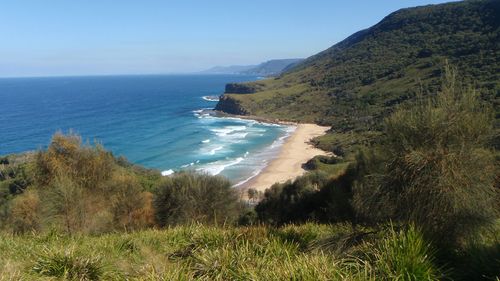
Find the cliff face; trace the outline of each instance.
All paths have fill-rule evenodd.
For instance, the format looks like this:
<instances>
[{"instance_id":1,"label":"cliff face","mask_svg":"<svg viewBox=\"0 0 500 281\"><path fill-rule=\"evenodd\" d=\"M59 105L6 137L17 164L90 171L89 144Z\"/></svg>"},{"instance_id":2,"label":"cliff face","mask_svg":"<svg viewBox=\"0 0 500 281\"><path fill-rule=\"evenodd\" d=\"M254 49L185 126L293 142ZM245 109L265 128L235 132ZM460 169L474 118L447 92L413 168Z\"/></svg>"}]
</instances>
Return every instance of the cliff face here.
<instances>
[{"instance_id":1,"label":"cliff face","mask_svg":"<svg viewBox=\"0 0 500 281\"><path fill-rule=\"evenodd\" d=\"M215 110L224 112L229 114L242 115L246 115L250 114L240 105L239 101L227 95L222 95L219 100L215 108Z\"/></svg>"},{"instance_id":2,"label":"cliff face","mask_svg":"<svg viewBox=\"0 0 500 281\"><path fill-rule=\"evenodd\" d=\"M228 83L225 87L225 94L219 97L219 101L214 109L220 111L230 114L241 115L247 115L250 113L244 109L240 102L236 99L226 94L251 94L256 92L258 90L254 86L245 84L237 83Z\"/></svg>"}]
</instances>

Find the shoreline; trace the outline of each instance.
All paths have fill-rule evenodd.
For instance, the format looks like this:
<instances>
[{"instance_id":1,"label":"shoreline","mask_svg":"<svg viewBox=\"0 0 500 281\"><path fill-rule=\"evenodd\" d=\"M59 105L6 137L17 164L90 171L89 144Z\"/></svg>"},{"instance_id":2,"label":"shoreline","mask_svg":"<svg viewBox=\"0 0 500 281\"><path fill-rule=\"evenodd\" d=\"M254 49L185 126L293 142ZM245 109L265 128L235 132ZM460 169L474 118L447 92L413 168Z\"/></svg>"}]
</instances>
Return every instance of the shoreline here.
<instances>
[{"instance_id":1,"label":"shoreline","mask_svg":"<svg viewBox=\"0 0 500 281\"><path fill-rule=\"evenodd\" d=\"M263 117L251 115L239 115L226 113L222 111L214 110L212 111L215 112L215 116L217 117L228 118L226 117L232 118L236 118L248 120L253 120L259 122L272 124L285 125L290 125L297 126L301 123L290 121L286 121L278 119L274 119ZM330 128L329 126L328 129Z\"/></svg>"},{"instance_id":2,"label":"shoreline","mask_svg":"<svg viewBox=\"0 0 500 281\"><path fill-rule=\"evenodd\" d=\"M296 125L295 131L286 138L283 145L280 148L277 157L271 159L267 166L258 174L242 184L234 187L243 192L249 189L254 189L263 192L275 183L283 183L289 180L292 180L299 176L303 175L306 171L302 166L309 160L315 156L320 155L333 155L333 154L314 147L310 142L311 138L323 135L331 128L312 124L300 124L288 122L285 125ZM266 120L268 123L272 120Z\"/></svg>"}]
</instances>

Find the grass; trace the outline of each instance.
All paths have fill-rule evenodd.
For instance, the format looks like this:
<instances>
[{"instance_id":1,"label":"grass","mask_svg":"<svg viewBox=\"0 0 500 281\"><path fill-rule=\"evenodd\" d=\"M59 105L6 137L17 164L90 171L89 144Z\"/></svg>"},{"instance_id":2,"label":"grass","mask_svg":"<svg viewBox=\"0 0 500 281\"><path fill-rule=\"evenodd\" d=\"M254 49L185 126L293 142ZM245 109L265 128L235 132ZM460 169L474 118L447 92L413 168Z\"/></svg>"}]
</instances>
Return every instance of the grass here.
<instances>
[{"instance_id":1,"label":"grass","mask_svg":"<svg viewBox=\"0 0 500 281\"><path fill-rule=\"evenodd\" d=\"M338 256L330 251L324 251L315 245L333 235L345 232L346 225L322 225L309 223L302 225L291 225L280 228L270 228L262 226L246 227L211 227L199 225L183 226L161 230L150 230L128 233L117 233L95 236L69 236L52 233L37 235L31 234L18 236L3 234L0 243L0 280L203 280L377 280L384 279L389 280L396 274L404 273L408 278L399 278L399 280L421 280L416 278L422 276L437 277L440 269L433 266L432 253L417 232L390 232L382 234L383 239L377 242L362 242L358 256Z\"/></svg>"},{"instance_id":2,"label":"grass","mask_svg":"<svg viewBox=\"0 0 500 281\"><path fill-rule=\"evenodd\" d=\"M76 254L71 250L64 252L57 252L53 253L52 251L47 249L40 256L36 261L32 269L36 273L42 276L56 277L63 278L70 280L98 280L104 277L105 272L101 264L100 258L96 256L90 257L80 256Z\"/></svg>"},{"instance_id":3,"label":"grass","mask_svg":"<svg viewBox=\"0 0 500 281\"><path fill-rule=\"evenodd\" d=\"M407 231L396 231L392 229L389 234L379 245L374 254L375 265L380 275L385 276L390 280L442 280L444 276L442 268L436 267L433 259L435 252L430 244L426 243L419 231L418 231L411 225Z\"/></svg>"},{"instance_id":4,"label":"grass","mask_svg":"<svg viewBox=\"0 0 500 281\"><path fill-rule=\"evenodd\" d=\"M351 163L352 162L344 162L340 163L332 164L323 163L315 159L315 160L316 170L322 171L326 173L332 178L336 178L345 173L346 170Z\"/></svg>"}]
</instances>

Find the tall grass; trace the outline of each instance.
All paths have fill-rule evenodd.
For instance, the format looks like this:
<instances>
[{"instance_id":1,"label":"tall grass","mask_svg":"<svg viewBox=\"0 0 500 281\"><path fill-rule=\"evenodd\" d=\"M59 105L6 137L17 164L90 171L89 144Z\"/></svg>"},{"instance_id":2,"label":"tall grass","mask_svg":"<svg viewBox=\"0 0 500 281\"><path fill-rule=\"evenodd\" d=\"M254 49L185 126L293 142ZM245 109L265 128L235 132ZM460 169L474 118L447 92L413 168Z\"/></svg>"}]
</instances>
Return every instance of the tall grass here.
<instances>
[{"instance_id":1,"label":"tall grass","mask_svg":"<svg viewBox=\"0 0 500 281\"><path fill-rule=\"evenodd\" d=\"M40 235L4 235L0 241L0 262L2 275L18 280L53 280L54 278L68 280L271 280L391 280L395 278L402 280L432 280L440 277L440 269L434 266L431 250L415 229L380 235L383 239L364 243L358 253L342 257L318 247L311 246L335 233L348 231L347 225L321 225L308 223L303 225L291 225L279 228L271 228L262 226L242 227L216 227L196 225L174 227L161 230L145 230L136 232L108 234L96 236L69 235L55 233Z\"/></svg>"},{"instance_id":2,"label":"tall grass","mask_svg":"<svg viewBox=\"0 0 500 281\"><path fill-rule=\"evenodd\" d=\"M401 230L397 231L391 228L387 237L382 240L374 252L374 264L377 271L377 275L388 280L406 280L410 281L425 280L442 280L445 276L442 269L435 264L435 251L430 244L426 242L422 234L414 226L410 225L407 230Z\"/></svg>"},{"instance_id":3,"label":"tall grass","mask_svg":"<svg viewBox=\"0 0 500 281\"><path fill-rule=\"evenodd\" d=\"M32 268L32 270L42 276L57 277L69 280L99 280L103 278L104 271L99 257L82 257L77 255L71 250L64 253L53 253L49 250L45 250L39 257Z\"/></svg>"}]
</instances>

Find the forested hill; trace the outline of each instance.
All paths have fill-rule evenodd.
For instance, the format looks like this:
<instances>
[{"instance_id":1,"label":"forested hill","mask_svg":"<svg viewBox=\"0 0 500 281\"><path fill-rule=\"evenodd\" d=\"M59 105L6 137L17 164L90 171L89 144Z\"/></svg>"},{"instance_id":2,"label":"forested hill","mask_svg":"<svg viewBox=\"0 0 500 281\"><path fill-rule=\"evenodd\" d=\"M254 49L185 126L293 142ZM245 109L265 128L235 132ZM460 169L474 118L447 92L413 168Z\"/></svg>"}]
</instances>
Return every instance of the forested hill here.
<instances>
[{"instance_id":1,"label":"forested hill","mask_svg":"<svg viewBox=\"0 0 500 281\"><path fill-rule=\"evenodd\" d=\"M235 89L242 88L254 94L243 94L225 93L216 109L231 113L255 115L273 118L314 122L332 125L339 131L361 130L365 131L378 130L381 118L393 110L393 106L413 98L420 89L423 93L434 92L438 86L445 60L456 67L460 76L479 90L484 98L494 104L498 114L500 106L500 0L485 0L481 1L465 1L403 9L390 14L377 24L367 29L357 32L341 42L322 52L307 59L277 78L249 83Z\"/></svg>"}]
</instances>

